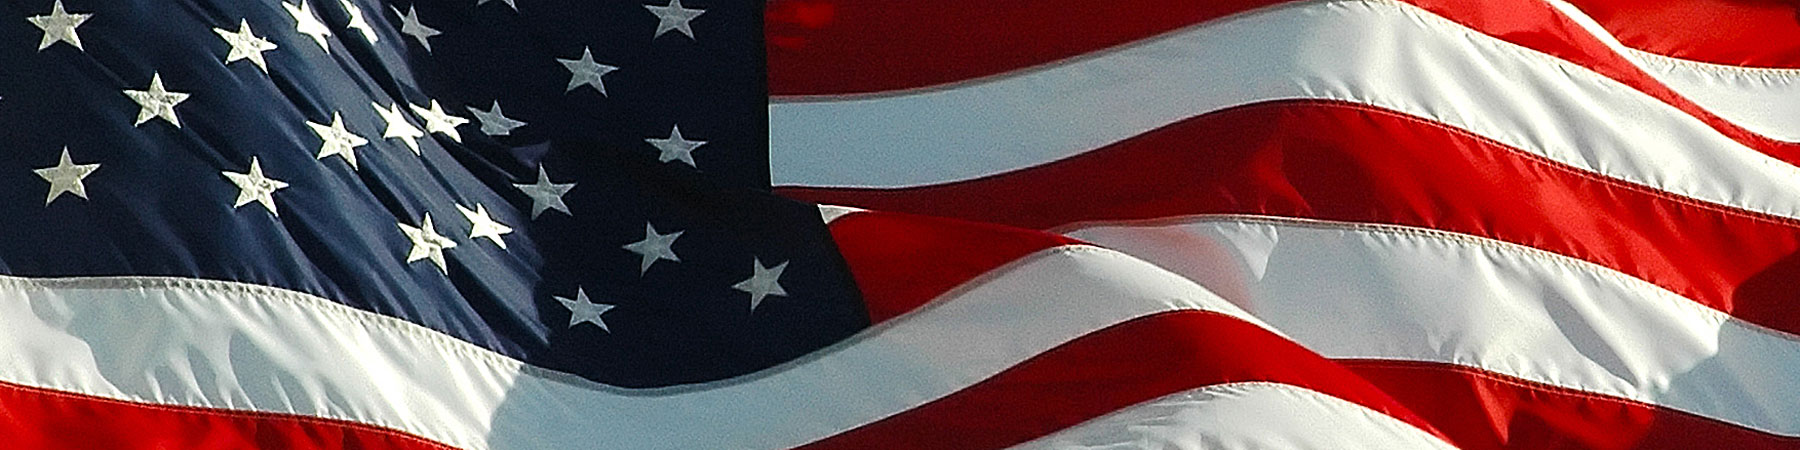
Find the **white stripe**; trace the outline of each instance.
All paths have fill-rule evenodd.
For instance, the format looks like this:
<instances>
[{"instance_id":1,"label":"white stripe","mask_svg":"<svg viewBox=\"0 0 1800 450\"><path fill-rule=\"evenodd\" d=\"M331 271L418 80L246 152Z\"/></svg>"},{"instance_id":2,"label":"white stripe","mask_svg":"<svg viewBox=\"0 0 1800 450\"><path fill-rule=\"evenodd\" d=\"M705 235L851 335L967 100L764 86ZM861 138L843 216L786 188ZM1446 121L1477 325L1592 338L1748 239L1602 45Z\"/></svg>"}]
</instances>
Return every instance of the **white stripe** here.
<instances>
[{"instance_id":1,"label":"white stripe","mask_svg":"<svg viewBox=\"0 0 1800 450\"><path fill-rule=\"evenodd\" d=\"M319 416L385 426L468 449L665 448L784 448L833 435L948 395L1053 347L1105 327L1150 314L1174 310L1211 310L1244 317L1236 308L1181 277L1116 252L1089 246L1068 246L1042 251L962 288L953 298L887 323L818 356L731 383L683 390L632 393L544 375L515 361L423 328L290 291L223 282L150 278L57 280L0 279L0 381L126 400ZM1002 329L1007 339L991 338Z\"/></svg>"},{"instance_id":2,"label":"white stripe","mask_svg":"<svg viewBox=\"0 0 1800 450\"><path fill-rule=\"evenodd\" d=\"M1569 62L1489 37L1409 5L1372 0L1308 3L1267 9L1221 20L1109 52L987 82L891 97L771 104L771 141L775 183L786 185L900 187L952 182L1007 172L1076 155L1189 117L1237 105L1281 99L1333 99L1374 105L1448 124L1573 167L1694 198L1782 216L1800 218L1800 170L1732 141L1692 116L1638 91Z\"/></svg>"},{"instance_id":3,"label":"white stripe","mask_svg":"<svg viewBox=\"0 0 1800 450\"><path fill-rule=\"evenodd\" d=\"M1419 429L1390 416L1338 398L1291 385L1259 382L1245 382L1210 386L1168 396L1130 407L1017 447L1021 449L1189 449L1193 450L1266 449L1454 449L1455 447Z\"/></svg>"},{"instance_id":4,"label":"white stripe","mask_svg":"<svg viewBox=\"0 0 1800 450\"><path fill-rule=\"evenodd\" d=\"M1119 249L1196 280L1315 351L1332 358L1374 358L1458 364L1561 387L1636 400L1781 435L1800 437L1800 382L1793 369L1800 366L1800 340L1743 322L1646 282L1594 264L1499 241L1410 228L1316 222L1266 220L1231 216L1203 216L1153 223L1087 226L1069 235Z\"/></svg>"},{"instance_id":5,"label":"white stripe","mask_svg":"<svg viewBox=\"0 0 1800 450\"><path fill-rule=\"evenodd\" d=\"M1684 60L1628 49L1623 52L1631 61L1664 84L1711 112L1748 130L1774 139L1792 142L1800 141L1800 102L1800 77L1790 70L1756 69L1714 65Z\"/></svg>"},{"instance_id":6,"label":"white stripe","mask_svg":"<svg viewBox=\"0 0 1800 450\"><path fill-rule=\"evenodd\" d=\"M1792 142L1800 141L1800 105L1800 70L1777 68L1755 68L1705 63L1655 54L1627 47L1595 20L1576 6L1561 0L1546 0L1550 5L1662 83L1711 112L1751 131L1775 139Z\"/></svg>"}]
</instances>

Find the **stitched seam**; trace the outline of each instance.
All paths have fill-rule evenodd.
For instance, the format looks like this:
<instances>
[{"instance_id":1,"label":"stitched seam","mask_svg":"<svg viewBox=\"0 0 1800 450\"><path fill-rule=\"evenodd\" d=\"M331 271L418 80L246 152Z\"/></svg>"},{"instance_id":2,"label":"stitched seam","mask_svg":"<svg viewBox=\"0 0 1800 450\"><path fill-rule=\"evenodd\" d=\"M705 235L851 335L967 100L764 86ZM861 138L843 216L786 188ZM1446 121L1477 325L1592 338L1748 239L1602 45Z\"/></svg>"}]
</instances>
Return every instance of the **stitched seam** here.
<instances>
[{"instance_id":1,"label":"stitched seam","mask_svg":"<svg viewBox=\"0 0 1800 450\"><path fill-rule=\"evenodd\" d=\"M0 381L0 389L11 389L37 395L56 397L170 412L236 419L271 420L301 424L320 425L346 428L413 442L445 450L456 450L456 447L381 424L350 420L346 418L287 414L262 411L236 410L214 407L164 404L104 397L88 394L27 385L6 381Z\"/></svg>"},{"instance_id":2,"label":"stitched seam","mask_svg":"<svg viewBox=\"0 0 1800 450\"><path fill-rule=\"evenodd\" d=\"M1725 73L1739 75L1771 76L1785 78L1789 81L1800 81L1800 68L1744 66L1708 62L1688 59L1656 53L1631 47L1623 47L1634 56L1643 57L1674 65L1684 66L1694 69L1717 73Z\"/></svg>"},{"instance_id":3,"label":"stitched seam","mask_svg":"<svg viewBox=\"0 0 1800 450\"><path fill-rule=\"evenodd\" d=\"M1315 103L1321 106L1354 109L1382 115L1444 130L1468 139L1472 139L1533 160L1544 168L1576 176L1611 187L1624 189L1711 211L1774 224L1800 229L1800 218L1793 218L1697 199L1658 188L1644 185L1575 167L1461 128L1430 119L1392 110L1378 106L1338 99L1298 99L1294 100L1280 100L1253 104L1237 107L1242 108L1278 107L1294 103Z\"/></svg>"},{"instance_id":4,"label":"stitched seam","mask_svg":"<svg viewBox=\"0 0 1800 450\"><path fill-rule=\"evenodd\" d=\"M1770 435L1791 441L1800 440L1800 437L1784 435L1666 406L1631 398L1609 395L1536 381L1510 375L1495 373L1485 369L1449 363L1428 363L1412 361L1369 358L1330 358L1340 364L1349 367L1370 367L1398 369L1412 371L1431 371L1444 370L1482 378L1495 382L1534 391L1556 393L1585 399L1608 401L1631 404L1655 410L1676 413L1711 422L1718 423L1762 434Z\"/></svg>"},{"instance_id":5,"label":"stitched seam","mask_svg":"<svg viewBox=\"0 0 1800 450\"><path fill-rule=\"evenodd\" d=\"M95 277L29 278L13 276L0 276L0 285L10 285L25 289L81 289L119 291L147 289L177 289L203 293L246 294L257 298L248 302L279 301L291 306L331 315L336 318L344 319L367 330L376 329L397 333L449 352L474 358L503 370L510 366L531 366L520 361L402 319L361 310L317 296L275 287L232 281L169 277ZM233 303L244 303L243 299L232 295Z\"/></svg>"},{"instance_id":6,"label":"stitched seam","mask_svg":"<svg viewBox=\"0 0 1800 450\"><path fill-rule=\"evenodd\" d=\"M1675 293L1663 287L1595 263L1515 243L1434 229L1396 225L1238 214L1203 214L1135 221L1106 222L1120 225L1217 222L1257 223L1332 231L1358 231L1373 234L1408 236L1444 241L1452 241L1554 265L1580 273L1611 280L1630 286L1666 292L1680 300L1661 299L1680 309L1711 316L1702 318L1711 323L1738 325L1744 329L1789 342L1800 343L1800 336L1736 317ZM1096 221L1090 225L1103 225Z\"/></svg>"}]
</instances>

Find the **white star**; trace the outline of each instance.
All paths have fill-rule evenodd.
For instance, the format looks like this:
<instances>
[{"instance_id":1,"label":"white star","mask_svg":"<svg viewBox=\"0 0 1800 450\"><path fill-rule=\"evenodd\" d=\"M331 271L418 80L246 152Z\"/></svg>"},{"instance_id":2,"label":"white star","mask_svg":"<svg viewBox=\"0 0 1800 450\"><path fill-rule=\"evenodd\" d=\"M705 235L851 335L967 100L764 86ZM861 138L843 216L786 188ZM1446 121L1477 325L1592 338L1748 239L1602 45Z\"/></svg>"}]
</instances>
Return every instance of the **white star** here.
<instances>
[{"instance_id":1,"label":"white star","mask_svg":"<svg viewBox=\"0 0 1800 450\"><path fill-rule=\"evenodd\" d=\"M61 1L57 0L53 4L52 12L47 15L32 16L26 19L41 29L43 33L38 50L41 51L58 42L64 42L84 51L82 44L77 33L76 28L94 15L90 14L71 14L66 12Z\"/></svg>"},{"instance_id":2,"label":"white star","mask_svg":"<svg viewBox=\"0 0 1800 450\"><path fill-rule=\"evenodd\" d=\"M517 7L514 0L502 0L505 4L511 8L516 12L517 11ZM479 6L488 3L493 0L479 0L477 4Z\"/></svg>"},{"instance_id":3,"label":"white star","mask_svg":"<svg viewBox=\"0 0 1800 450\"><path fill-rule=\"evenodd\" d=\"M678 231L668 234L659 234L648 221L645 228L646 235L643 240L622 246L623 248L642 256L640 267L640 275L644 274L657 260L667 260L679 262L679 257L672 251L672 244L686 231Z\"/></svg>"},{"instance_id":4,"label":"white star","mask_svg":"<svg viewBox=\"0 0 1800 450\"><path fill-rule=\"evenodd\" d=\"M397 103L392 108L384 107L378 103L372 103L378 114L386 123L386 128L383 138L401 139L416 155L422 155L417 139L424 136L423 132L409 122Z\"/></svg>"},{"instance_id":5,"label":"white star","mask_svg":"<svg viewBox=\"0 0 1800 450\"><path fill-rule=\"evenodd\" d=\"M496 100L488 111L484 111L474 108L469 109L480 123L482 132L491 136L509 136L511 131L522 126L527 123L506 117Z\"/></svg>"},{"instance_id":6,"label":"white star","mask_svg":"<svg viewBox=\"0 0 1800 450\"><path fill-rule=\"evenodd\" d=\"M340 114L334 112L333 122L329 125L308 122L307 124L322 141L321 148L316 157L321 160L333 155L338 155L345 159L354 169L359 168L354 149L368 143L366 139L347 130L344 125Z\"/></svg>"},{"instance_id":7,"label":"white star","mask_svg":"<svg viewBox=\"0 0 1800 450\"><path fill-rule=\"evenodd\" d=\"M331 50L327 39L331 34L329 28L318 19L305 0L301 0L298 6L284 2L281 3L296 22L296 32L310 36L327 54Z\"/></svg>"},{"instance_id":8,"label":"white star","mask_svg":"<svg viewBox=\"0 0 1800 450\"><path fill-rule=\"evenodd\" d=\"M475 209L471 210L460 205L455 205L459 211L471 224L470 239L488 238L502 249L506 249L506 242L500 238L503 235L511 233L513 229L502 224L490 217L484 205L477 203Z\"/></svg>"},{"instance_id":9,"label":"white star","mask_svg":"<svg viewBox=\"0 0 1800 450\"><path fill-rule=\"evenodd\" d=\"M232 47L225 60L226 64L241 60L248 60L268 74L268 68L263 53L277 49L278 45L261 37L254 35L247 21L243 20L240 24L239 30L235 32L220 28L212 29Z\"/></svg>"},{"instance_id":10,"label":"white star","mask_svg":"<svg viewBox=\"0 0 1800 450\"><path fill-rule=\"evenodd\" d=\"M693 167L697 167L696 163L691 154L696 149L706 144L706 141L689 140L683 137L677 126L673 126L669 137L664 139L645 139L646 142L652 145L660 151L659 162L666 162L679 160Z\"/></svg>"},{"instance_id":11,"label":"white star","mask_svg":"<svg viewBox=\"0 0 1800 450\"><path fill-rule=\"evenodd\" d=\"M434 36L443 34L439 31L422 24L416 13L416 9L410 6L405 12L401 12L397 7L391 7L394 12L401 17L402 24L401 28L401 32L410 36L419 42L421 46L429 52L432 51L429 39Z\"/></svg>"},{"instance_id":12,"label":"white star","mask_svg":"<svg viewBox=\"0 0 1800 450\"><path fill-rule=\"evenodd\" d=\"M765 268L759 258L754 260L753 275L748 279L736 284L733 288L751 294L750 306L753 313L767 295L784 296L788 295L779 283L779 279L787 266L789 262L783 262L772 268Z\"/></svg>"},{"instance_id":13,"label":"white star","mask_svg":"<svg viewBox=\"0 0 1800 450\"><path fill-rule=\"evenodd\" d=\"M45 168L35 169L34 172L50 184L49 190L44 205L48 205L64 193L70 193L82 199L88 199L82 180L100 167L100 164L73 164L68 150L65 146L62 152L57 166Z\"/></svg>"},{"instance_id":14,"label":"white star","mask_svg":"<svg viewBox=\"0 0 1800 450\"><path fill-rule=\"evenodd\" d=\"M253 157L248 173L240 173L225 171L221 174L239 187L240 192L234 204L234 208L238 208L253 202L259 203L272 214L278 216L278 212L272 196L275 191L286 188L290 185L282 181L266 177L260 166L260 162L257 157Z\"/></svg>"},{"instance_id":15,"label":"white star","mask_svg":"<svg viewBox=\"0 0 1800 450\"><path fill-rule=\"evenodd\" d=\"M614 305L593 303L580 287L575 298L555 297L557 301L570 311L569 327L574 327L585 322L594 324L610 334L610 330L603 320L602 315L615 307Z\"/></svg>"},{"instance_id":16,"label":"white star","mask_svg":"<svg viewBox=\"0 0 1800 450\"><path fill-rule=\"evenodd\" d=\"M538 172L539 176L537 182L533 184L514 184L514 186L522 191L533 200L532 218L536 219L541 213L548 209L555 209L571 216L572 213L561 197L576 187L576 183L559 184L551 182L544 167L540 164Z\"/></svg>"},{"instance_id":17,"label":"white star","mask_svg":"<svg viewBox=\"0 0 1800 450\"><path fill-rule=\"evenodd\" d=\"M366 20L361 9L350 0L339 0L349 15L350 20L347 27L361 32L368 42L372 43L380 41L375 31Z\"/></svg>"},{"instance_id":18,"label":"white star","mask_svg":"<svg viewBox=\"0 0 1800 450\"><path fill-rule=\"evenodd\" d=\"M442 273L447 274L447 262L444 255L444 250L456 247L456 242L436 232L430 213L426 213L419 227L410 226L404 223L398 223L399 227L412 243L412 247L407 257L407 263L428 259L438 267Z\"/></svg>"},{"instance_id":19,"label":"white star","mask_svg":"<svg viewBox=\"0 0 1800 450\"><path fill-rule=\"evenodd\" d=\"M602 76L619 69L616 67L598 63L594 61L591 49L584 47L583 55L578 59L573 60L567 59L558 59L571 73L571 78L565 91L572 91L584 85L592 87L604 96L606 91Z\"/></svg>"},{"instance_id":20,"label":"white star","mask_svg":"<svg viewBox=\"0 0 1800 450\"><path fill-rule=\"evenodd\" d=\"M426 129L431 132L445 135L455 142L461 143L460 133L455 128L461 125L466 124L470 121L462 117L448 114L437 100L431 100L429 108L408 104L425 122Z\"/></svg>"},{"instance_id":21,"label":"white star","mask_svg":"<svg viewBox=\"0 0 1800 450\"><path fill-rule=\"evenodd\" d=\"M677 30L695 40L695 36L690 22L704 13L703 9L688 9L683 7L679 0L670 0L669 4L665 6L644 5L644 7L657 16L659 22L653 38L658 37L672 30Z\"/></svg>"},{"instance_id":22,"label":"white star","mask_svg":"<svg viewBox=\"0 0 1800 450\"><path fill-rule=\"evenodd\" d=\"M189 98L190 94L184 93L167 91L159 73L153 73L153 79L146 90L123 90L124 94L131 98L140 105L140 111L137 116L135 125L141 125L153 118L160 118L179 128L181 126L173 107Z\"/></svg>"}]
</instances>

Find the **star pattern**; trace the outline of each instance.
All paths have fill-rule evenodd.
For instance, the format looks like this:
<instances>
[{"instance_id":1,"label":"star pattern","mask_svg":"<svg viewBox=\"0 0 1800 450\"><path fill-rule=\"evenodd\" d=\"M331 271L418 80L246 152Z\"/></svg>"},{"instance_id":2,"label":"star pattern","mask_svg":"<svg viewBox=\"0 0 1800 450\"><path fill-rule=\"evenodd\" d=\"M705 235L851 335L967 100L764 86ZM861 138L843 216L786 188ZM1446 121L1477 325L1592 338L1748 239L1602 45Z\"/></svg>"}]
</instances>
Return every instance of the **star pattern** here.
<instances>
[{"instance_id":1,"label":"star pattern","mask_svg":"<svg viewBox=\"0 0 1800 450\"><path fill-rule=\"evenodd\" d=\"M787 292L779 283L779 279L787 267L789 262L783 262L771 268L765 267L759 258L754 259L753 274L750 278L735 284L733 288L750 294L750 308L753 313L769 295L786 296Z\"/></svg>"},{"instance_id":2,"label":"star pattern","mask_svg":"<svg viewBox=\"0 0 1800 450\"><path fill-rule=\"evenodd\" d=\"M507 249L507 244L500 236L512 233L513 229L497 221L490 216L484 205L477 203L473 210L458 204L457 209L471 224L469 239L473 240L483 238L487 238L502 249Z\"/></svg>"},{"instance_id":3,"label":"star pattern","mask_svg":"<svg viewBox=\"0 0 1800 450\"><path fill-rule=\"evenodd\" d=\"M655 14L659 22L652 39L659 37L671 31L678 31L692 39L696 38L690 22L704 13L703 9L691 9L683 7L680 0L671 0L666 6L644 5L651 13Z\"/></svg>"},{"instance_id":4,"label":"star pattern","mask_svg":"<svg viewBox=\"0 0 1800 450\"><path fill-rule=\"evenodd\" d=\"M226 64L242 60L248 60L267 74L268 70L267 63L263 53L277 49L278 45L254 34L247 20L242 20L238 31L232 31L218 27L213 29L231 48L225 60Z\"/></svg>"},{"instance_id":5,"label":"star pattern","mask_svg":"<svg viewBox=\"0 0 1800 450\"><path fill-rule=\"evenodd\" d=\"M398 104L386 108L378 103L371 103L386 125L383 137L385 139L400 139L416 155L423 155L418 143L418 138L424 137L424 132L411 124Z\"/></svg>"},{"instance_id":6,"label":"star pattern","mask_svg":"<svg viewBox=\"0 0 1800 450\"><path fill-rule=\"evenodd\" d=\"M591 301L583 289L579 288L574 299L558 296L554 298L571 312L568 326L572 328L583 323L590 323L609 333L610 329L605 323L602 316L616 306L609 304L598 304Z\"/></svg>"},{"instance_id":7,"label":"star pattern","mask_svg":"<svg viewBox=\"0 0 1800 450\"><path fill-rule=\"evenodd\" d=\"M833 268L811 209L732 193L766 183L767 155L737 147L767 129L739 116L766 107L755 48L698 43L698 34L722 45L725 32L752 30L761 17L753 8L726 8L708 0L633 0L611 4L472 1L279 0L251 8L239 0L195 0L177 5L99 0L28 0L9 8L18 22L3 38L24 60L0 63L0 122L24 127L0 148L15 155L14 221L44 227L16 232L57 271L240 280L390 315L541 367L620 386L703 382L736 376L782 354L804 354L867 325L846 277L802 275L800 269ZM599 364L569 363L565 355L606 355ZM704 347L670 353L656 347L670 344ZM779 344L758 341L772 331L783 333ZM752 274L743 274L742 258L753 257ZM640 277L622 277L636 261Z\"/></svg>"},{"instance_id":8,"label":"star pattern","mask_svg":"<svg viewBox=\"0 0 1800 450\"><path fill-rule=\"evenodd\" d=\"M368 42L373 43L378 42L379 38L372 26L367 21L363 13L362 9L350 0L340 0L340 2L349 15L349 23L346 27L357 30L363 35Z\"/></svg>"},{"instance_id":9,"label":"star pattern","mask_svg":"<svg viewBox=\"0 0 1800 450\"><path fill-rule=\"evenodd\" d=\"M509 136L513 130L525 125L526 123L505 116L499 104L496 100L489 109L485 111L471 107L470 112L474 114L483 133L493 137Z\"/></svg>"},{"instance_id":10,"label":"star pattern","mask_svg":"<svg viewBox=\"0 0 1800 450\"><path fill-rule=\"evenodd\" d=\"M325 53L331 53L328 39L331 35L330 29L318 19L305 0L301 0L298 5L290 4L283 1L281 4L295 22L296 32L310 37Z\"/></svg>"},{"instance_id":11,"label":"star pattern","mask_svg":"<svg viewBox=\"0 0 1800 450\"><path fill-rule=\"evenodd\" d=\"M144 90L124 90L123 93L141 106L134 125L140 126L153 118L159 118L179 128L181 125L174 109L179 104L189 98L190 94L186 93L167 91L159 73L154 73L149 86Z\"/></svg>"},{"instance_id":12,"label":"star pattern","mask_svg":"<svg viewBox=\"0 0 1800 450\"><path fill-rule=\"evenodd\" d=\"M401 33L413 37L429 54L432 50L429 38L442 34L440 31L422 24L414 7L409 6L405 12L400 11L397 7L391 7L401 19Z\"/></svg>"},{"instance_id":13,"label":"star pattern","mask_svg":"<svg viewBox=\"0 0 1800 450\"><path fill-rule=\"evenodd\" d=\"M438 233L435 229L431 215L427 212L418 227L410 226L404 223L397 224L401 230L411 242L412 246L407 256L406 262L411 263L423 260L429 260L440 269L441 273L448 274L445 250L456 247L456 242Z\"/></svg>"},{"instance_id":14,"label":"star pattern","mask_svg":"<svg viewBox=\"0 0 1800 450\"><path fill-rule=\"evenodd\" d=\"M358 169L358 160L353 150L368 143L366 139L349 131L344 124L340 113L334 113L332 123L328 125L309 122L307 124L322 142L317 158L321 160L334 155L342 157L354 169Z\"/></svg>"},{"instance_id":15,"label":"star pattern","mask_svg":"<svg viewBox=\"0 0 1800 450\"><path fill-rule=\"evenodd\" d=\"M69 151L65 146L62 151L59 162L56 166L33 170L36 174L50 184L45 201L45 206L50 204L65 193L71 194L84 200L88 198L83 180L99 168L101 164L73 164Z\"/></svg>"},{"instance_id":16,"label":"star pattern","mask_svg":"<svg viewBox=\"0 0 1800 450\"><path fill-rule=\"evenodd\" d=\"M238 187L239 193L234 204L234 208L240 208L253 202L260 204L273 215L279 216L273 197L275 191L289 187L288 183L265 176L258 157L253 157L248 172L241 173L226 171L222 172L223 176Z\"/></svg>"},{"instance_id":17,"label":"star pattern","mask_svg":"<svg viewBox=\"0 0 1800 450\"><path fill-rule=\"evenodd\" d=\"M461 140L460 134L456 128L470 121L462 117L448 114L437 100L432 100L428 108L415 105L409 105L425 122L426 131L441 134L460 144Z\"/></svg>"},{"instance_id":18,"label":"star pattern","mask_svg":"<svg viewBox=\"0 0 1800 450\"><path fill-rule=\"evenodd\" d=\"M677 125L671 128L670 137L659 139L652 138L644 140L660 151L658 160L665 163L678 160L692 167L697 167L696 161L693 159L692 152L707 143L703 141L691 140L685 138L681 133Z\"/></svg>"},{"instance_id":19,"label":"star pattern","mask_svg":"<svg viewBox=\"0 0 1800 450\"><path fill-rule=\"evenodd\" d=\"M536 220L543 211L553 209L571 215L572 213L562 197L575 187L577 183L553 183L550 179L545 168L541 164L538 168L538 181L533 184L513 184L533 200L532 211L532 218Z\"/></svg>"},{"instance_id":20,"label":"star pattern","mask_svg":"<svg viewBox=\"0 0 1800 450\"><path fill-rule=\"evenodd\" d=\"M617 67L598 63L594 59L590 48L584 48L582 56L578 59L557 59L562 63L572 75L565 91L572 91L583 86L590 86L604 96L607 94L603 79L605 75L619 69Z\"/></svg>"},{"instance_id":21,"label":"star pattern","mask_svg":"<svg viewBox=\"0 0 1800 450\"><path fill-rule=\"evenodd\" d=\"M61 1L57 0L53 4L51 14L27 17L27 20L42 30L43 34L37 50L41 51L59 42L68 44L80 50L85 52L76 29L94 15L92 14L71 14L66 11Z\"/></svg>"},{"instance_id":22,"label":"star pattern","mask_svg":"<svg viewBox=\"0 0 1800 450\"><path fill-rule=\"evenodd\" d=\"M651 224L647 222L645 226L645 239L623 246L623 248L641 256L640 269L640 275L645 274L654 263L660 260L668 260L674 262L680 262L679 258L672 250L673 244L685 231L677 231L667 234L659 234Z\"/></svg>"}]
</instances>

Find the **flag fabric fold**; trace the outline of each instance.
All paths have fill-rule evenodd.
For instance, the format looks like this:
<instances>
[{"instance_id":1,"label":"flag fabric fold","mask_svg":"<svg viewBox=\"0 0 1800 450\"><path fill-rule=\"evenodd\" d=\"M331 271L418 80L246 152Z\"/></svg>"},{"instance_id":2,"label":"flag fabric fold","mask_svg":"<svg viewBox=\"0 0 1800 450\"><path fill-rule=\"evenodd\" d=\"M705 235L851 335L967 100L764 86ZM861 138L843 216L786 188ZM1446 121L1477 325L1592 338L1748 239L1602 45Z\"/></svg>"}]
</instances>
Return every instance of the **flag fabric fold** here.
<instances>
[{"instance_id":1,"label":"flag fabric fold","mask_svg":"<svg viewBox=\"0 0 1800 450\"><path fill-rule=\"evenodd\" d=\"M1127 2L1093 13L1079 0L975 9L942 2L794 1L774 5L771 19L772 156L777 192L811 201L1036 229L1125 253L1194 282L1385 393L1445 442L1459 448L1787 448L1799 444L1789 385L1800 301L1780 280L1794 279L1796 179L1786 85L1799 77L1777 59L1796 24L1792 5L1711 3L1350 1L1157 3ZM1140 404L1171 415L1110 436L1140 447L1308 447L1295 441L1181 441L1171 424L1231 414L1197 404L1171 408L1160 400ZM1773 26L1767 40L1732 31L1712 34L1705 24L1736 13ZM1032 444L1080 446L1083 441L1047 435ZM1093 426L1139 414L1127 407ZM881 305L882 290L866 289L871 305ZM860 251L839 235L846 256ZM1008 276L1000 269L967 279Z\"/></svg>"},{"instance_id":2,"label":"flag fabric fold","mask_svg":"<svg viewBox=\"0 0 1800 450\"><path fill-rule=\"evenodd\" d=\"M0 447L32 449L1073 448L1800 448L1800 236L1800 20L1790 2L1551 0L906 1L840 0L577 2L542 0L139 1L21 0L0 7L0 194L0 385Z\"/></svg>"}]
</instances>

